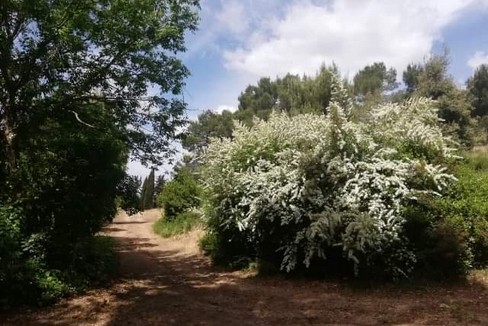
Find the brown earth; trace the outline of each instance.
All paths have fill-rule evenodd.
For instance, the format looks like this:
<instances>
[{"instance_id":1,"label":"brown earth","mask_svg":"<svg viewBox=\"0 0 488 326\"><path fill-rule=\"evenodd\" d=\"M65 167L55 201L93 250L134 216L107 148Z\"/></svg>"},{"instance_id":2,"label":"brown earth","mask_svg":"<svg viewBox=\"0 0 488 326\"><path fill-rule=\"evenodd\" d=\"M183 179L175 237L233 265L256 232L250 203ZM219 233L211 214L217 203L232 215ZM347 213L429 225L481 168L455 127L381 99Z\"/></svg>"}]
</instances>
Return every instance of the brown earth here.
<instances>
[{"instance_id":1,"label":"brown earth","mask_svg":"<svg viewBox=\"0 0 488 326\"><path fill-rule=\"evenodd\" d=\"M51 307L17 313L13 316L0 316L0 325L215 325L456 325L488 325L488 277L482 273L475 274L465 283L446 286L400 287L396 286L366 287L352 287L343 282L299 280L291 280L280 277L256 277L249 273L223 271L211 266L208 259L199 254L196 241L201 231L196 231L178 238L162 239L152 233L152 224L160 214L154 210L130 217L122 214L104 231L117 240L121 264L121 276L105 289L91 291L83 295L66 299Z\"/></svg>"}]
</instances>

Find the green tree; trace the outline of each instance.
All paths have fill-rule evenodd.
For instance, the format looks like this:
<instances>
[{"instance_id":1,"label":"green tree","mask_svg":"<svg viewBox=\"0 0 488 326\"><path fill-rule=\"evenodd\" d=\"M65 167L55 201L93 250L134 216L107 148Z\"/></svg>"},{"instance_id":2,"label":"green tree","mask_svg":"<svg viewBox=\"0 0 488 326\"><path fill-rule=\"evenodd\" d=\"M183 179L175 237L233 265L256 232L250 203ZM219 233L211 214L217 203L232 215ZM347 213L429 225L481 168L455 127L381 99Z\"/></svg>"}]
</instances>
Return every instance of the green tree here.
<instances>
[{"instance_id":1,"label":"green tree","mask_svg":"<svg viewBox=\"0 0 488 326\"><path fill-rule=\"evenodd\" d=\"M396 70L392 68L387 69L383 62L378 62L368 66L357 72L353 79L354 83L354 93L357 95L367 96L368 95L379 95L386 91L393 91L398 85L396 81Z\"/></svg>"},{"instance_id":2,"label":"green tree","mask_svg":"<svg viewBox=\"0 0 488 326\"><path fill-rule=\"evenodd\" d=\"M471 118L471 112L472 108L469 99L467 91L458 88L448 73L449 61L447 53L438 55L434 55L425 62L418 77L418 83L413 95L427 97L436 100L440 118L444 120L444 130L449 134L453 136L464 145L470 147L473 143L473 121Z\"/></svg>"},{"instance_id":3,"label":"green tree","mask_svg":"<svg viewBox=\"0 0 488 326\"><path fill-rule=\"evenodd\" d=\"M154 169L151 169L151 171L149 175L144 180L141 192L141 210L144 210L154 208L154 200L155 178L155 173Z\"/></svg>"},{"instance_id":4,"label":"green tree","mask_svg":"<svg viewBox=\"0 0 488 326\"><path fill-rule=\"evenodd\" d=\"M275 105L278 99L278 95L276 83L266 76L266 78L262 77L258 82L257 86L248 86L244 92L240 95L238 99L239 103L239 110L251 110L256 113L261 110L271 110Z\"/></svg>"},{"instance_id":5,"label":"green tree","mask_svg":"<svg viewBox=\"0 0 488 326\"><path fill-rule=\"evenodd\" d=\"M187 132L182 140L182 147L192 152L198 152L207 146L211 137L221 138L226 137L228 138L232 136L233 124L233 116L231 112L225 110L221 113L216 113L208 110L198 116L197 121L190 122Z\"/></svg>"},{"instance_id":6,"label":"green tree","mask_svg":"<svg viewBox=\"0 0 488 326\"><path fill-rule=\"evenodd\" d=\"M417 88L419 83L419 77L422 73L423 72L423 68L424 67L419 64L409 64L406 69L403 73L403 81L406 87L406 91L409 95L413 93Z\"/></svg>"},{"instance_id":7,"label":"green tree","mask_svg":"<svg viewBox=\"0 0 488 326\"><path fill-rule=\"evenodd\" d=\"M160 207L160 204L158 200L157 199L158 197L162 192L165 186L166 182L164 175L159 175L156 179L154 190L154 202L157 207Z\"/></svg>"},{"instance_id":8,"label":"green tree","mask_svg":"<svg viewBox=\"0 0 488 326\"><path fill-rule=\"evenodd\" d=\"M80 272L91 273L96 267L89 267L80 250L116 213L117 186L123 178L129 153L145 163L159 164L172 153L169 143L178 136L177 129L185 123L185 104L179 97L188 71L177 55L184 50L184 34L196 28L198 0L140 0L128 1L116 0L96 1L46 0L32 1L6 0L0 3L0 201L4 207L12 206L15 211L15 224L20 232L16 266L20 271L13 279L1 279L0 288L9 287L18 298L35 300L49 292L48 285L54 274L61 274L67 279ZM155 96L146 97L149 87L157 90Z\"/></svg>"},{"instance_id":9,"label":"green tree","mask_svg":"<svg viewBox=\"0 0 488 326\"><path fill-rule=\"evenodd\" d=\"M120 183L117 188L118 195L120 199L120 207L124 210L130 215L134 214L139 210L140 206L140 197L139 193L141 188L142 182L140 177L129 175L126 174L123 179Z\"/></svg>"},{"instance_id":10,"label":"green tree","mask_svg":"<svg viewBox=\"0 0 488 326\"><path fill-rule=\"evenodd\" d=\"M61 117L79 121L79 128L98 127L88 121L83 105L89 103L111 103L104 107L115 117L118 127L124 130L124 140L129 143L133 155L144 162L161 163L161 159L171 153L169 143L174 137L176 129L184 123L183 114L185 107L184 102L176 97L164 98L163 94L180 94L188 71L175 54L184 50L184 32L196 29L198 0L169 1L165 0L139 0L130 2L118 0L74 2L70 0L53 1L49 0L29 1L5 0L0 3L0 140L4 151L7 173L15 172L22 147L17 136L23 129L32 128L42 116ZM157 86L161 94L145 99L149 84ZM147 125L152 127L148 132Z\"/></svg>"},{"instance_id":11,"label":"green tree","mask_svg":"<svg viewBox=\"0 0 488 326\"><path fill-rule=\"evenodd\" d=\"M169 181L164 188L158 199L164 210L164 216L168 219L174 219L180 214L193 207L198 207L201 200L200 198L201 190L199 185L189 170L185 168L181 168L174 176L173 180Z\"/></svg>"},{"instance_id":12,"label":"green tree","mask_svg":"<svg viewBox=\"0 0 488 326\"><path fill-rule=\"evenodd\" d=\"M488 115L488 64L484 64L477 67L472 77L467 81L467 85L468 91L472 100L473 110L473 116L483 117Z\"/></svg>"}]
</instances>

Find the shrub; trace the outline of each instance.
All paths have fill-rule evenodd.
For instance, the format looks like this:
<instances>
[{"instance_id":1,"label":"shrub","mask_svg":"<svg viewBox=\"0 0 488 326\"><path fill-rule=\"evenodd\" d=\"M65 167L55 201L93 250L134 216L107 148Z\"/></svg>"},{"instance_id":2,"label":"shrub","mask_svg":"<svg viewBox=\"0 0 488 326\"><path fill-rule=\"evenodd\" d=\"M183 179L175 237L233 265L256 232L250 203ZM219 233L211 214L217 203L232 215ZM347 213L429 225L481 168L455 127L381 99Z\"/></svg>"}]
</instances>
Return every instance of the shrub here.
<instances>
[{"instance_id":1,"label":"shrub","mask_svg":"<svg viewBox=\"0 0 488 326\"><path fill-rule=\"evenodd\" d=\"M175 177L175 178L166 184L160 196L158 201L164 210L164 217L169 220L174 218L178 215L193 207L198 207L200 203L200 189L198 184L192 175L183 168Z\"/></svg>"},{"instance_id":2,"label":"shrub","mask_svg":"<svg viewBox=\"0 0 488 326\"><path fill-rule=\"evenodd\" d=\"M353 122L348 119L352 106L340 85L336 81L333 92L334 96L325 116L303 114L292 118L284 114L273 113L268 121L256 120L251 128L238 123L232 139L213 139L205 155L204 181L209 193L209 211L207 215L210 232L215 239L213 256L220 257L225 261L234 261L244 258L257 259L281 265L281 269L290 272L319 265L323 273L334 271L340 266L363 275L385 275L396 278L407 276L413 269L417 257L404 233L405 216L404 212L406 205L421 195L439 196L455 179L443 164L453 158L447 139L443 137L432 101L425 99L413 99L401 104L387 104L373 109L368 122Z\"/></svg>"},{"instance_id":3,"label":"shrub","mask_svg":"<svg viewBox=\"0 0 488 326\"><path fill-rule=\"evenodd\" d=\"M422 273L434 276L451 276L465 273L470 267L485 267L488 263L488 203L486 199L488 195L488 158L469 153L467 159L461 164L454 167L453 171L459 181L452 185L443 197L421 196L407 208L405 214L406 220L405 231L410 242L417 252L418 268Z\"/></svg>"},{"instance_id":4,"label":"shrub","mask_svg":"<svg viewBox=\"0 0 488 326\"><path fill-rule=\"evenodd\" d=\"M168 219L163 217L157 221L153 226L154 232L160 235L165 238L171 237L177 235L186 233L190 231L200 224L201 219L201 215L197 212L193 211L189 211L178 214L174 219Z\"/></svg>"},{"instance_id":5,"label":"shrub","mask_svg":"<svg viewBox=\"0 0 488 326\"><path fill-rule=\"evenodd\" d=\"M2 206L0 210L0 303L3 310L21 304L27 304L42 305L50 303L61 297L84 289L96 283L107 280L115 271L117 263L113 240L107 237L88 237L83 241L77 242L71 263L61 270L50 267L46 262L46 234L33 234L29 236L25 235L24 227L21 223L24 219L22 210L9 206Z\"/></svg>"}]
</instances>

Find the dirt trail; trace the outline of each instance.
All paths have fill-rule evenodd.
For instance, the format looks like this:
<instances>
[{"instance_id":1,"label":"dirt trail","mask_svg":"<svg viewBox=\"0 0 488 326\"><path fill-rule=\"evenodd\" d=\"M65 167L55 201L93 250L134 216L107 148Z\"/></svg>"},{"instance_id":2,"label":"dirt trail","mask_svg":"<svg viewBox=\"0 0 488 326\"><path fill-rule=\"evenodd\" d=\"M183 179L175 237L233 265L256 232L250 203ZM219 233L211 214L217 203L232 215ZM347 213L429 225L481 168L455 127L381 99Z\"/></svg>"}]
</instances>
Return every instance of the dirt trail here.
<instances>
[{"instance_id":1,"label":"dirt trail","mask_svg":"<svg viewBox=\"0 0 488 326\"><path fill-rule=\"evenodd\" d=\"M81 296L67 299L49 308L25 312L4 320L0 319L0 325L209 325L375 325L380 324L393 325L421 324L434 325L488 325L488 292L482 281L473 281L468 284L445 287L432 287L425 289L410 289L390 287L361 289L354 289L340 282L288 280L280 277L259 278L240 272L225 272L212 267L207 259L199 254L196 241L199 235L198 231L182 237L171 239L162 239L152 233L152 224L160 214L155 210L146 212L141 216L128 217L122 214L104 231L117 240L121 263L121 277L106 289L89 292Z\"/></svg>"}]
</instances>

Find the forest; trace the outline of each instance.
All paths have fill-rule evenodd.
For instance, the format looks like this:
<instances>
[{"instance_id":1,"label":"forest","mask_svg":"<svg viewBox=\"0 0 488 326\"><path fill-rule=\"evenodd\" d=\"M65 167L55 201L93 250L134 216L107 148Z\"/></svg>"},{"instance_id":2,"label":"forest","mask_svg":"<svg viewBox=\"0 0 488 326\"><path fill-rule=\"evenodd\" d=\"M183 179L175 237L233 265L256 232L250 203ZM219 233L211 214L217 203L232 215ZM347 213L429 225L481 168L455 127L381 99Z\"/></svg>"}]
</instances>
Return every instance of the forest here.
<instances>
[{"instance_id":1,"label":"forest","mask_svg":"<svg viewBox=\"0 0 488 326\"><path fill-rule=\"evenodd\" d=\"M133 307L112 316L111 322L92 321L85 310L66 324L121 324L128 314L146 316L148 324L162 324L156 316L184 324L214 320L209 314L237 291L238 305L253 302L246 293L255 291L257 295L284 295L273 282L280 282L296 296L315 283L319 289L339 282L338 296L347 303L353 284L389 286L401 292L406 285L437 284L439 293L479 275L485 280L488 266L488 63L477 66L470 77L461 83L450 75L451 56L448 49L431 53L400 71L382 61L371 62L350 76L335 63L320 65L314 74L289 74L262 77L239 92L236 111L207 109L191 120L184 94L190 71L183 60L188 34L197 31L201 6L198 0L77 1L65 0L5 0L0 5L0 320L34 324L41 323L45 310L34 316L17 312L26 307L55 306L61 300L93 295L109 306L123 296L110 297L122 283ZM305 324L306 316L293 315L293 308L275 307L268 315L256 312L244 318L250 325L268 320L272 324ZM469 321L450 303L448 317L463 323L483 324L488 318L466 308L471 296L457 305L469 310ZM144 179L127 171L131 161L139 161L151 171ZM142 294L159 312L137 303L141 283L148 292L155 290L157 295ZM159 168L176 158L179 150L181 144L183 157L166 177ZM473 292L482 308L488 305L485 288ZM203 306L194 305L194 315L186 315L179 307L190 305L194 296ZM167 298L161 289L174 287L179 296ZM387 324L408 318L392 312ZM354 313L353 324L373 318ZM418 323L446 323L452 319L427 319ZM236 290L218 287L232 278ZM49 318L71 315L61 308ZM219 322L228 322L226 313L217 313ZM429 301L425 291L418 294L419 300ZM288 320L279 320L280 311L285 311ZM217 286L212 293L209 284Z\"/></svg>"}]
</instances>

